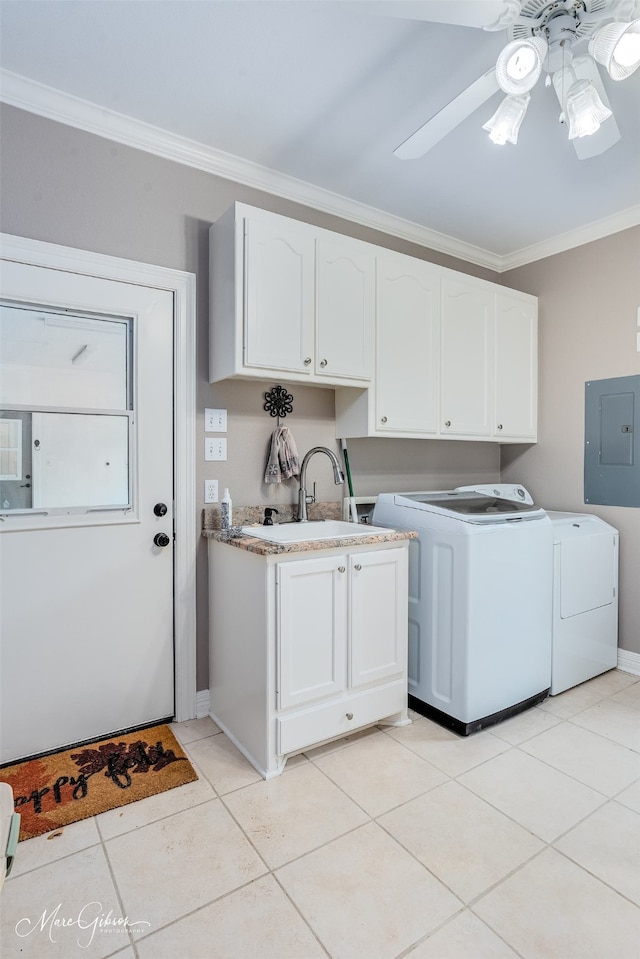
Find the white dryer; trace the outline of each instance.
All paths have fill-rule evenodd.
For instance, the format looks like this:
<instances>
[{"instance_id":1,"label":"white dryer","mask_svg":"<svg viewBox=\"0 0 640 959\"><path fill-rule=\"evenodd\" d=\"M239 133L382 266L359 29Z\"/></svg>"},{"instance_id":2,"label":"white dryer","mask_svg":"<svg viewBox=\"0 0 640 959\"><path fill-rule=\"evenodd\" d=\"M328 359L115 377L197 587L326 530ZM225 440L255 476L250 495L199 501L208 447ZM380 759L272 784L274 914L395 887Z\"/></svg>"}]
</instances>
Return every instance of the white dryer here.
<instances>
[{"instance_id":1,"label":"white dryer","mask_svg":"<svg viewBox=\"0 0 640 959\"><path fill-rule=\"evenodd\" d=\"M418 537L409 543L409 706L465 736L545 699L551 686L551 662L553 527L545 511L535 506L529 493L522 486L500 485L461 487L451 491L379 494L371 521L376 525L418 531Z\"/></svg>"},{"instance_id":2,"label":"white dryer","mask_svg":"<svg viewBox=\"0 0 640 959\"><path fill-rule=\"evenodd\" d=\"M548 511L554 534L553 626L551 695L555 695L615 667L617 663L618 629L618 531L594 515L588 514Z\"/></svg>"}]
</instances>

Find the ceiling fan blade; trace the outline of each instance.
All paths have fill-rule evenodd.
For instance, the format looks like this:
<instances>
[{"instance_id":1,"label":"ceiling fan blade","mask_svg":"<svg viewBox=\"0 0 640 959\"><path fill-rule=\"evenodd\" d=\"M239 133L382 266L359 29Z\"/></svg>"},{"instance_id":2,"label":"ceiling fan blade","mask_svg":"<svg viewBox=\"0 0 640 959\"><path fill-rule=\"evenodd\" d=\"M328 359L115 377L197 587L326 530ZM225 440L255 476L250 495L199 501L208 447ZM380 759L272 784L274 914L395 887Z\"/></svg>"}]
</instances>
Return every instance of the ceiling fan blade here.
<instances>
[{"instance_id":1,"label":"ceiling fan blade","mask_svg":"<svg viewBox=\"0 0 640 959\"><path fill-rule=\"evenodd\" d=\"M362 4L365 9L374 14L399 18L479 28L487 27L499 21L506 15L512 17L519 12L519 3L514 4L512 0L385 0L379 0L379 2Z\"/></svg>"},{"instance_id":2,"label":"ceiling fan blade","mask_svg":"<svg viewBox=\"0 0 640 959\"><path fill-rule=\"evenodd\" d=\"M421 157L440 141L499 90L495 74L495 68L493 67L484 74L451 101L393 151L399 159L415 159Z\"/></svg>"}]
</instances>

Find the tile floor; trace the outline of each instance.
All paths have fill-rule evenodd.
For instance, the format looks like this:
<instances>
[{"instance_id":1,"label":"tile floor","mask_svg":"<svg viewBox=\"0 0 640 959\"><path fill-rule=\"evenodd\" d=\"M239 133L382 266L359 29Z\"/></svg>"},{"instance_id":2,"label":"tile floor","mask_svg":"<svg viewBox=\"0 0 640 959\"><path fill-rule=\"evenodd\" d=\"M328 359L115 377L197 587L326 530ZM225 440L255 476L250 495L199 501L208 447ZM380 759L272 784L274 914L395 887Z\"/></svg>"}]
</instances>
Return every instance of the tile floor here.
<instances>
[{"instance_id":1,"label":"tile floor","mask_svg":"<svg viewBox=\"0 0 640 959\"><path fill-rule=\"evenodd\" d=\"M117 956L121 959L447 959L640 959L640 680L614 670L494 728L463 739L414 714L411 727L374 728L291 759L282 776L265 783L208 718L174 726L200 776L197 782L70 826L57 839L45 836L20 844L14 871L1 894L1 956L46 959Z\"/></svg>"}]
</instances>

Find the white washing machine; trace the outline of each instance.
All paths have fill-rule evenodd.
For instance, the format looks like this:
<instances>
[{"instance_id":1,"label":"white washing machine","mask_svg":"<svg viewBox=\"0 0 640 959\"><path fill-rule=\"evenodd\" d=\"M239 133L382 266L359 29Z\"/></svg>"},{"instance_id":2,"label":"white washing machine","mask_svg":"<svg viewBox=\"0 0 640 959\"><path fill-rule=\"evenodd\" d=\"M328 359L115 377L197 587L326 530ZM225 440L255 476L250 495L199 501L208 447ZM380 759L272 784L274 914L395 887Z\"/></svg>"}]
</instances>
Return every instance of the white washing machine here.
<instances>
[{"instance_id":1,"label":"white washing machine","mask_svg":"<svg viewBox=\"0 0 640 959\"><path fill-rule=\"evenodd\" d=\"M531 496L523 487L500 484L493 486L461 487L451 491L379 494L371 521L376 525L418 531L418 538L409 542L409 706L465 736L544 700L551 686L551 659L553 527L545 511L534 505Z\"/></svg>"},{"instance_id":2,"label":"white washing machine","mask_svg":"<svg viewBox=\"0 0 640 959\"><path fill-rule=\"evenodd\" d=\"M594 515L588 514L549 511L554 537L553 622L551 695L555 695L617 666L618 629L618 531Z\"/></svg>"}]
</instances>

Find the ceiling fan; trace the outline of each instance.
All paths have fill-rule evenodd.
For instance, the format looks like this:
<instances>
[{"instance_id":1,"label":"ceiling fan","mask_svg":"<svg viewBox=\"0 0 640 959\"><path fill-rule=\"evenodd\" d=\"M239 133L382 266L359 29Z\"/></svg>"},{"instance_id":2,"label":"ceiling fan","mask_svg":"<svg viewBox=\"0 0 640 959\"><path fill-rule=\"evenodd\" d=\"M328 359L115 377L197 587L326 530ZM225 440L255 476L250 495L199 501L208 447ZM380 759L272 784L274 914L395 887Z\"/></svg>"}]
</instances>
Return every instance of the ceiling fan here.
<instances>
[{"instance_id":1,"label":"ceiling fan","mask_svg":"<svg viewBox=\"0 0 640 959\"><path fill-rule=\"evenodd\" d=\"M597 65L602 65L613 80L624 80L640 66L640 0L422 0L422 2L378 3L378 13L494 31L506 30L508 40L494 65L405 140L393 153L400 159L414 159L422 156L501 89L506 95L496 111L483 127L495 144L516 143L520 126L527 110L532 90L544 72L546 86L553 86L560 105L559 121L566 125L578 158L585 159L603 153L621 138Z\"/></svg>"}]
</instances>

